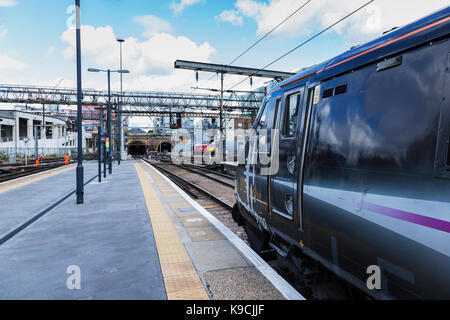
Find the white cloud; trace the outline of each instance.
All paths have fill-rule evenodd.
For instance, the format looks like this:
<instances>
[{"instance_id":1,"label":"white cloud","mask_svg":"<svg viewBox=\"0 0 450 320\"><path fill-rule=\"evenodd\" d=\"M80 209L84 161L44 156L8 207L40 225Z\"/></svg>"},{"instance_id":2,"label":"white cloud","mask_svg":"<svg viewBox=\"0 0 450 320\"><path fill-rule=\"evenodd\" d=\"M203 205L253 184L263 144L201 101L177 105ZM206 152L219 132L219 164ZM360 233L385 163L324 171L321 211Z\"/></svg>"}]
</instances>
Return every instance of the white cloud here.
<instances>
[{"instance_id":1,"label":"white cloud","mask_svg":"<svg viewBox=\"0 0 450 320\"><path fill-rule=\"evenodd\" d=\"M182 13L186 7L191 6L198 3L202 2L204 0L180 0L180 2L176 3L177 2L172 2L170 5L170 7L174 12L177 16L178 15Z\"/></svg>"},{"instance_id":2,"label":"white cloud","mask_svg":"<svg viewBox=\"0 0 450 320\"><path fill-rule=\"evenodd\" d=\"M18 1L16 0L0 0L0 7L13 7L17 5L18 3Z\"/></svg>"},{"instance_id":3,"label":"white cloud","mask_svg":"<svg viewBox=\"0 0 450 320\"><path fill-rule=\"evenodd\" d=\"M163 32L169 32L172 30L172 26L166 21L155 16L151 15L146 15L142 16L138 16L134 17L133 21L138 24L140 24L143 28L144 26L145 31L142 35L145 37L150 37L158 33Z\"/></svg>"},{"instance_id":4,"label":"white cloud","mask_svg":"<svg viewBox=\"0 0 450 320\"><path fill-rule=\"evenodd\" d=\"M233 25L237 26L241 26L243 23L243 17L241 16L239 16L238 12L235 10L224 10L220 15L215 17L216 21L222 21L229 22Z\"/></svg>"},{"instance_id":5,"label":"white cloud","mask_svg":"<svg viewBox=\"0 0 450 320\"><path fill-rule=\"evenodd\" d=\"M184 91L191 86L185 82L191 80L192 76L191 72L175 70L174 63L176 59L196 60L209 62L211 57L216 51L208 42L198 44L184 36L175 36L165 32L161 32L153 35L143 41L133 37L127 38L123 46L123 54L124 68L129 69L131 74L124 76L127 80L127 87L133 90L162 90L167 91L180 90ZM86 25L82 25L82 38L83 64L85 69L92 67L105 69L110 68L117 68L119 63L119 47L116 41L116 36L112 27L108 26L96 28ZM60 39L69 46L63 52L65 58L74 61L75 53L75 28L70 28L63 33ZM95 76L99 81L93 80L93 74L83 78L85 87L104 88L104 79Z\"/></svg>"},{"instance_id":6,"label":"white cloud","mask_svg":"<svg viewBox=\"0 0 450 320\"><path fill-rule=\"evenodd\" d=\"M22 70L27 68L28 67L27 64L24 63L8 56L4 54L0 54L0 70Z\"/></svg>"},{"instance_id":7,"label":"white cloud","mask_svg":"<svg viewBox=\"0 0 450 320\"><path fill-rule=\"evenodd\" d=\"M377 35L396 26L402 26L448 5L448 0L399 0L395 1L385 0L378 0L337 26L332 30L346 37L359 40L365 39L369 36ZM367 2L367 0L342 0L338 1L330 0L315 0L307 5L273 33L275 35L299 36L306 35L324 28L335 22L360 6ZM252 0L236 0L235 7L236 15L254 20L257 24L257 32L259 36L265 34L286 18L303 3L296 0L271 0L267 2Z\"/></svg>"},{"instance_id":8,"label":"white cloud","mask_svg":"<svg viewBox=\"0 0 450 320\"><path fill-rule=\"evenodd\" d=\"M100 67L110 64L115 56L115 51L118 47L115 35L111 26L95 28L88 25L82 25L81 38L82 39L81 46L83 54L97 57L97 63L101 64ZM64 55L66 59L73 59L75 56L75 28L71 27L64 32L61 37L62 41L67 43L70 46L64 50Z\"/></svg>"},{"instance_id":9,"label":"white cloud","mask_svg":"<svg viewBox=\"0 0 450 320\"><path fill-rule=\"evenodd\" d=\"M8 29L3 25L0 25L0 38L2 38L6 37L7 33L8 33Z\"/></svg>"},{"instance_id":10,"label":"white cloud","mask_svg":"<svg viewBox=\"0 0 450 320\"><path fill-rule=\"evenodd\" d=\"M46 50L45 57L47 58L51 57L54 53L56 48L54 47L56 46L51 45L53 46L48 47L47 52Z\"/></svg>"}]
</instances>

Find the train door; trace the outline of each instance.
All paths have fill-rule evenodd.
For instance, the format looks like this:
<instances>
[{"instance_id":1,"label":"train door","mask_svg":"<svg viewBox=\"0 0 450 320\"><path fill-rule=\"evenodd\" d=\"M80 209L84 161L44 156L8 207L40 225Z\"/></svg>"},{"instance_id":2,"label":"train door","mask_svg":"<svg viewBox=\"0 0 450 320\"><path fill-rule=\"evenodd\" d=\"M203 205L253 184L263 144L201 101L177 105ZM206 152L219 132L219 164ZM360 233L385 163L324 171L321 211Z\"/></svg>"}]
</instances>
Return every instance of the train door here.
<instances>
[{"instance_id":1,"label":"train door","mask_svg":"<svg viewBox=\"0 0 450 320\"><path fill-rule=\"evenodd\" d=\"M253 201L253 209L257 214L266 218L269 212L269 174L271 165L272 145L272 137L277 134L273 132L275 121L277 117L278 109L281 99L277 98L271 98L268 103L261 117L254 127L257 139L254 143L256 147L255 152L255 158L257 155L257 160L254 166L254 184L252 189Z\"/></svg>"},{"instance_id":2,"label":"train door","mask_svg":"<svg viewBox=\"0 0 450 320\"><path fill-rule=\"evenodd\" d=\"M301 138L302 134L299 135L298 130L303 113L303 109L302 104L304 92L304 87L300 87L285 93L283 97L282 106L279 113L279 119L276 127L280 129L280 134L278 140L278 172L274 173L270 178L270 204L272 225L277 229L289 235L294 238L297 238L297 228L299 224L297 215L297 187L298 167L300 155L297 148L301 145Z\"/></svg>"},{"instance_id":3,"label":"train door","mask_svg":"<svg viewBox=\"0 0 450 320\"><path fill-rule=\"evenodd\" d=\"M261 207L258 202L258 198L256 188L256 165L258 158L258 141L256 135L250 135L248 143L248 152L247 156L245 170L246 192L246 202L249 207L251 211L255 212ZM257 130L260 123L265 122L267 115L267 108L268 102L266 101L263 105L257 118L254 124L253 129Z\"/></svg>"}]
</instances>

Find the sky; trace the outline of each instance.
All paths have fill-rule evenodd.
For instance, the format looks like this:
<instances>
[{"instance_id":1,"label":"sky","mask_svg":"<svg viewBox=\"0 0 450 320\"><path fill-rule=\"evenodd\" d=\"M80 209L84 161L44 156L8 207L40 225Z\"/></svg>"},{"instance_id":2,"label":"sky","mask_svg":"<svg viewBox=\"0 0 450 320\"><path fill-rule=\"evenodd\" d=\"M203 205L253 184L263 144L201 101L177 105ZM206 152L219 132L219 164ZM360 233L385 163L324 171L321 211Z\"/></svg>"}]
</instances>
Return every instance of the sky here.
<instances>
[{"instance_id":1,"label":"sky","mask_svg":"<svg viewBox=\"0 0 450 320\"><path fill-rule=\"evenodd\" d=\"M173 65L176 59L228 64L236 57L302 5L306 6L263 41L232 65L261 68L369 0L234 0L81 0L83 88L105 90L106 78L104 74L88 73L87 68L105 68L118 69L120 58L118 37L125 39L123 46L124 69L129 69L131 73L124 76L124 90L194 92L190 87L197 86L194 71L174 70ZM0 83L10 84L76 87L74 9L74 0L0 0ZM347 50L351 47L378 37L385 31L412 22L449 4L448 0L376 0L364 9L269 68L282 71L293 71L322 62ZM218 88L220 80L207 73L200 73L199 87ZM225 89L230 88L244 78L237 76L225 76ZM112 90L119 90L119 78L116 74L112 79ZM250 81L246 81L234 89L250 90ZM263 84L268 79L254 79L253 87Z\"/></svg>"}]
</instances>

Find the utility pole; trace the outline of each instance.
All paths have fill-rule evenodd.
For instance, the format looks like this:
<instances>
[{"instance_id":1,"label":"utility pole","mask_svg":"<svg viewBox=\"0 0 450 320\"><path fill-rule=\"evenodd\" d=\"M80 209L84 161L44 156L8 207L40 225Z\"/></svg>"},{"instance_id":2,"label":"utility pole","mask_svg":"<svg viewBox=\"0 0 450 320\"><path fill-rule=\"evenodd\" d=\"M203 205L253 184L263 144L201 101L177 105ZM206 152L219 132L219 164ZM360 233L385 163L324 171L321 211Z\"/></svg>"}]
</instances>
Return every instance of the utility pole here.
<instances>
[{"instance_id":1,"label":"utility pole","mask_svg":"<svg viewBox=\"0 0 450 320\"><path fill-rule=\"evenodd\" d=\"M220 130L222 142L222 157L221 161L223 162L225 158L226 148L226 135L224 131L224 123L225 121L223 112L224 113L223 107L224 107L223 103L224 99L224 73L221 73L221 92L220 111Z\"/></svg>"},{"instance_id":2,"label":"utility pole","mask_svg":"<svg viewBox=\"0 0 450 320\"><path fill-rule=\"evenodd\" d=\"M118 165L122 164L121 163L122 151L123 147L122 140L122 119L121 114L123 90L123 75L124 74L120 73L120 94L121 94L120 98L118 102ZM122 43L126 40L122 39L117 39L117 40L120 44L120 70L123 70L122 57Z\"/></svg>"},{"instance_id":3,"label":"utility pole","mask_svg":"<svg viewBox=\"0 0 450 320\"><path fill-rule=\"evenodd\" d=\"M84 175L82 147L83 136L82 133L82 88L81 53L81 36L80 5L80 0L75 0L76 10L76 30L77 64L77 119L78 141L78 163L76 171L76 184L77 204L84 204Z\"/></svg>"},{"instance_id":4,"label":"utility pole","mask_svg":"<svg viewBox=\"0 0 450 320\"><path fill-rule=\"evenodd\" d=\"M102 176L101 168L102 148L102 137L101 133L102 129L102 123L103 111L102 107L100 107L99 111L99 115L98 134L97 145L98 165L98 182L101 183L102 181L101 174Z\"/></svg>"},{"instance_id":5,"label":"utility pole","mask_svg":"<svg viewBox=\"0 0 450 320\"><path fill-rule=\"evenodd\" d=\"M108 68L107 72L108 76L108 99L107 120L107 133L109 141L108 159L109 171L110 176L112 173L112 134L111 130L112 122L111 98L111 93L110 76L111 72Z\"/></svg>"},{"instance_id":6,"label":"utility pole","mask_svg":"<svg viewBox=\"0 0 450 320\"><path fill-rule=\"evenodd\" d=\"M130 73L129 70L115 70L111 71L110 69L105 70L90 68L87 70L90 72L107 72L108 87L108 91L107 114L107 139L105 149L105 153L108 148L108 156L105 160L105 167L107 162L109 165L109 174L112 174L112 137L111 133L112 119L111 93L111 83L110 85L111 72L124 73ZM106 169L105 174L106 176Z\"/></svg>"},{"instance_id":7,"label":"utility pole","mask_svg":"<svg viewBox=\"0 0 450 320\"><path fill-rule=\"evenodd\" d=\"M102 138L104 135L105 140L101 142L104 142L104 146L102 143L103 153L104 172L104 174L103 172L105 180L106 179L107 169L107 162L106 143L106 128L103 128L103 119L104 113L102 108L101 111L101 126Z\"/></svg>"},{"instance_id":8,"label":"utility pole","mask_svg":"<svg viewBox=\"0 0 450 320\"><path fill-rule=\"evenodd\" d=\"M46 135L47 131L46 125L45 112L45 104L43 104L43 108L42 123L44 131L44 135L43 135L42 139L46 139Z\"/></svg>"},{"instance_id":9,"label":"utility pole","mask_svg":"<svg viewBox=\"0 0 450 320\"><path fill-rule=\"evenodd\" d=\"M38 135L38 127L36 126L34 127L34 131L35 147L35 160L39 159L38 158L38 138L39 140Z\"/></svg>"}]
</instances>

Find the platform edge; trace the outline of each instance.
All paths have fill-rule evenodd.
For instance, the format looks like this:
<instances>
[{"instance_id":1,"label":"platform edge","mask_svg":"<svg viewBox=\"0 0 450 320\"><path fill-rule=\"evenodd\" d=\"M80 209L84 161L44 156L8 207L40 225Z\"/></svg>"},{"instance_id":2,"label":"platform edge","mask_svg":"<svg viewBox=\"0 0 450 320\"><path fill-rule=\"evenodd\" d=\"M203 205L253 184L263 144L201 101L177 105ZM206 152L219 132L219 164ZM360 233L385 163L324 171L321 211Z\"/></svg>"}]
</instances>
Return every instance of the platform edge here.
<instances>
[{"instance_id":1,"label":"platform edge","mask_svg":"<svg viewBox=\"0 0 450 320\"><path fill-rule=\"evenodd\" d=\"M169 179L148 163L143 162L163 178L190 203L212 224L223 234L248 261L254 265L257 269L268 281L272 283L277 290L288 300L307 300L296 290L284 279L277 273L258 255L239 238L217 219L208 212L199 204L189 196Z\"/></svg>"}]
</instances>

